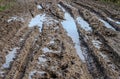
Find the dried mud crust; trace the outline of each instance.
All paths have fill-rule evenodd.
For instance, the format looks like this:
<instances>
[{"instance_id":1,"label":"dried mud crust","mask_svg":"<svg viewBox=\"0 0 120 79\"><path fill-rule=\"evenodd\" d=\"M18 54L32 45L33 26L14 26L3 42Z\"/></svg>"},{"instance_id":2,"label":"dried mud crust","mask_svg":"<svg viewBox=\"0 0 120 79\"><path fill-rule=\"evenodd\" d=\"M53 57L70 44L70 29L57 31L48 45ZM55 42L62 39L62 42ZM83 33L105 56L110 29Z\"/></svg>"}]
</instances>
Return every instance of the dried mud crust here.
<instances>
[{"instance_id":1,"label":"dried mud crust","mask_svg":"<svg viewBox=\"0 0 120 79\"><path fill-rule=\"evenodd\" d=\"M119 12L116 8L112 13L108 11L114 9L110 8L104 9L99 2L92 2L92 0L88 3L87 0L82 1L76 0L51 0L47 1L43 0L32 0L26 1L16 0L16 3L12 9L0 12L0 43L0 79L119 79L120 77L120 48L119 50L120 44L120 34L119 25L107 19L106 17L114 15L119 16ZM85 59L84 62L78 55L77 50L75 47L76 44L71 36L70 36L68 31L64 27L66 26L62 23L67 20L66 17L70 19L70 22L75 23L78 35L79 45L82 53ZM33 24L35 26L30 26L30 22L34 20L34 19L39 16L39 18L33 22L36 23L39 19L40 21L39 25ZM109 23L112 27L108 28L103 21L99 19L105 20L105 22ZM86 30L87 26L86 24L82 24L83 21L89 24L90 31ZM15 53L11 61L10 53ZM74 24L66 24L70 27ZM118 18L114 17L113 19L119 20ZM73 20L73 21L69 18L70 16ZM9 59L7 62L7 56ZM109 12L111 15L108 15ZM5 13L10 12L7 14ZM12 10L14 11L9 11ZM73 29L75 32L74 28Z\"/></svg>"}]
</instances>

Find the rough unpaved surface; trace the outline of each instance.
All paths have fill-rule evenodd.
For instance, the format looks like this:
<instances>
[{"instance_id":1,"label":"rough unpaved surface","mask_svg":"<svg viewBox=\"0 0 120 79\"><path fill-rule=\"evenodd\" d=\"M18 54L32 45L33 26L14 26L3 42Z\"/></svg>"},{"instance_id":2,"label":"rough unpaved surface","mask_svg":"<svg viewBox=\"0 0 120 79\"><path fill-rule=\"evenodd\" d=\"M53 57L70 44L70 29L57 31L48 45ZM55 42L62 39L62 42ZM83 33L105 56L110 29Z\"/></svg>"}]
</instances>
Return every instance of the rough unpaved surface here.
<instances>
[{"instance_id":1,"label":"rough unpaved surface","mask_svg":"<svg viewBox=\"0 0 120 79\"><path fill-rule=\"evenodd\" d=\"M110 4L110 5L96 1L88 0L16 0L16 3L11 9L0 12L0 79L120 79L120 7L115 6Z\"/></svg>"}]
</instances>

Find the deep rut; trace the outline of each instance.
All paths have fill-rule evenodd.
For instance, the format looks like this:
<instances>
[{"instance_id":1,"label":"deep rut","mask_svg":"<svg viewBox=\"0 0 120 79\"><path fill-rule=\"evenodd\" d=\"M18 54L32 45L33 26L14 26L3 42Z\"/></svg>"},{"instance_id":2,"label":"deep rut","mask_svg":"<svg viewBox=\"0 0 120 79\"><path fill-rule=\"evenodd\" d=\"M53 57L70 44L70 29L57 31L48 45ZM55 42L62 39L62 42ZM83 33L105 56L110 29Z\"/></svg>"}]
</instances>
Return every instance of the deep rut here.
<instances>
[{"instance_id":1,"label":"deep rut","mask_svg":"<svg viewBox=\"0 0 120 79\"><path fill-rule=\"evenodd\" d=\"M82 3L78 1L71 4L74 5L76 5L81 6L96 14L96 15L106 21L111 25L118 31L120 31L120 23L116 23L116 22L111 20L107 14L106 12L105 14L104 10L99 9L88 4L89 5L85 4ZM109 14L110 14L112 13L107 13ZM76 4L74 4L74 3L75 3Z\"/></svg>"},{"instance_id":2,"label":"deep rut","mask_svg":"<svg viewBox=\"0 0 120 79\"><path fill-rule=\"evenodd\" d=\"M77 22L76 24L76 28L79 30L77 30L79 34L79 39L81 44L80 44L82 51L83 54L85 58L86 63L88 67L88 69L90 72L90 73L93 77L94 78L103 78L103 74L100 70L98 61L96 60L94 54L93 56L91 52L92 52L91 48L90 50L87 44L84 39L85 39L85 35L84 35L81 33L82 29L81 30L79 26ZM71 16L76 17L76 15L72 15L75 13L72 13L71 8L71 7L74 8L72 6L70 7L62 3L60 3L61 5L65 7L68 11L69 12L70 11Z\"/></svg>"}]
</instances>

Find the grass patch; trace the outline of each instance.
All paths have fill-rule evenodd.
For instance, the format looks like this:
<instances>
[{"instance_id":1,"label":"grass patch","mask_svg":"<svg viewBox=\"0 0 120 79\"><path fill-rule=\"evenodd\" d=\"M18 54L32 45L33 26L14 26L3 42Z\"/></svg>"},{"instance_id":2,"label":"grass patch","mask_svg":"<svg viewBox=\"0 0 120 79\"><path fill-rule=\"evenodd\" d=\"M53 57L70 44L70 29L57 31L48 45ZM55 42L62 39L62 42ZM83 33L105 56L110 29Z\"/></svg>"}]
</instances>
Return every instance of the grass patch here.
<instances>
[{"instance_id":1,"label":"grass patch","mask_svg":"<svg viewBox=\"0 0 120 79\"><path fill-rule=\"evenodd\" d=\"M1 2L0 7L0 11L3 11L9 9L13 6L14 6L15 2L15 0L11 1L13 0L7 2L7 0L5 3L5 0L0 0L0 4Z\"/></svg>"},{"instance_id":2,"label":"grass patch","mask_svg":"<svg viewBox=\"0 0 120 79\"><path fill-rule=\"evenodd\" d=\"M9 7L5 6L0 6L0 11L3 11L7 9Z\"/></svg>"},{"instance_id":3,"label":"grass patch","mask_svg":"<svg viewBox=\"0 0 120 79\"><path fill-rule=\"evenodd\" d=\"M115 4L120 5L120 0L101 0L101 1L114 3Z\"/></svg>"}]
</instances>

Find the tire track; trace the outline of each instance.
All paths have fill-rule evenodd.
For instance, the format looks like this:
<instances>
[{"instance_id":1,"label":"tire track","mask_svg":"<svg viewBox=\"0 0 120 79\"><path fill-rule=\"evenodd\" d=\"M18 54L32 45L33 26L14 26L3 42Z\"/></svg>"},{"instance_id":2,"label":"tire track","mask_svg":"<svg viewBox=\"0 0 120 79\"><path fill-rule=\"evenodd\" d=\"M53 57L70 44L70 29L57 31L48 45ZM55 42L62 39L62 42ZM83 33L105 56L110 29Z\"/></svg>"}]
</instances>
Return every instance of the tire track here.
<instances>
[{"instance_id":1,"label":"tire track","mask_svg":"<svg viewBox=\"0 0 120 79\"><path fill-rule=\"evenodd\" d=\"M117 62L115 62L118 67L119 67L119 60L120 62L119 57L119 50L113 45L115 44L111 44L110 41L114 42L115 43L114 39L119 39L119 32L108 30L110 29L106 29L103 33L102 29L105 29L104 25L98 20L99 19L87 10L79 6L79 10L80 8L79 12L81 16L82 14L86 21L87 19L88 23L89 21L90 27L91 25L94 30L94 33L99 35L102 40L104 40L105 45L107 45L108 49L113 52L112 53L110 56L109 54L110 58L113 54L114 57L111 58L115 61L117 60ZM109 35L108 35L109 33L112 37L113 35L113 38L109 39ZM97 29L98 26L102 26L98 28ZM107 40L107 44L106 42ZM117 46L119 46L118 44ZM108 31L108 34L107 33ZM117 45L117 42L116 43Z\"/></svg>"},{"instance_id":2,"label":"tire track","mask_svg":"<svg viewBox=\"0 0 120 79\"><path fill-rule=\"evenodd\" d=\"M24 44L21 45L22 47L19 52L20 53L17 57L17 59L13 62L12 66L7 75L5 78L6 79L12 79L10 78L15 79L19 79L21 75L23 72L22 72L24 68L24 65L26 61L25 60L29 53L29 51L31 47L33 40L34 42L34 38L36 35L37 31L34 30L36 29L32 29L28 32L27 36L25 35L26 40L23 42L25 43L21 42Z\"/></svg>"},{"instance_id":3,"label":"tire track","mask_svg":"<svg viewBox=\"0 0 120 79\"><path fill-rule=\"evenodd\" d=\"M118 64L119 63L119 60L118 60L118 63L115 63L115 64L113 62L118 59L117 59L114 60L114 57L111 59L111 57L113 54L110 54L109 55L107 54L106 56L108 56L108 58L110 58L110 60L109 61L104 60L104 61L100 61L103 60L103 59L100 58L95 52L95 49L93 49L92 47L89 46L91 50L92 49L94 53L93 53L93 55L96 55L94 57L97 57L98 63L101 65L100 67L101 67L101 71L103 71L103 74L107 74L103 76L103 78L119 78L119 68L118 68L119 66L118 66L119 64ZM94 28L93 27L96 25L92 25L93 22L92 20L90 20L90 16L91 16L91 14L89 14L89 12L87 13L88 14L88 16L85 15L85 12L84 9L81 8L81 9L79 8L80 9L79 12L80 12L80 16L82 13L83 17L90 23L90 26L94 26L92 27L94 32ZM115 76L115 73L116 73L116 76L114 77L114 76L111 76L111 73L109 73L109 71L114 71L112 69L110 70L106 68L106 66L103 64L107 62L109 63L109 61L111 61L112 63L111 65L113 64L115 68L115 69L113 68L115 70L115 72L113 72ZM87 36L87 37L90 37L90 39L93 39L94 36L94 34L91 33L90 35L93 35L91 37L90 36L87 36L88 35L87 32L84 34L84 31L83 34L84 34L84 38ZM104 38L106 37L101 37L100 35L99 39L101 39L103 41L105 40ZM110 65L109 64L107 64L107 67L109 67L110 68ZM104 49L105 47L109 47L109 45L107 46L105 45L105 47L103 47ZM109 51L104 51L104 52L109 52ZM90 42L86 43L89 44ZM66 7L69 8L63 4ZM74 12L74 11L71 11L71 12ZM74 14L74 13L71 13L71 14ZM82 32L82 30L79 31ZM105 42L102 42L106 44ZM114 51L112 53L114 53ZM102 68L103 66L104 68ZM110 48L107 48L110 49ZM98 59L101 59L101 60ZM74 16L76 16L74 15ZM100 22L98 21L98 22ZM93 19L94 20L94 19ZM102 28L101 28L102 29ZM100 33L101 34L101 33ZM85 34L86 34L86 35ZM97 37L98 38L98 37ZM104 39L104 40L103 39ZM90 41L90 40L89 40ZM86 42L87 42L87 41ZM92 42L91 42L92 43Z\"/></svg>"},{"instance_id":4,"label":"tire track","mask_svg":"<svg viewBox=\"0 0 120 79\"><path fill-rule=\"evenodd\" d=\"M43 24L42 34L41 38L42 44L41 48L37 51L33 58L33 59L29 64L26 70L25 77L24 75L23 79L30 78L28 79L37 78L44 78L48 79L53 78L63 79L78 78L84 79L84 78L88 79L91 77L88 77L89 75L85 66L83 65L82 64L81 60L79 60L79 58L75 52L76 52L70 37L68 37L63 27L60 23L53 22L53 24L51 25L46 24L48 23ZM83 75L80 75L81 74Z\"/></svg>"},{"instance_id":5,"label":"tire track","mask_svg":"<svg viewBox=\"0 0 120 79\"><path fill-rule=\"evenodd\" d=\"M80 42L80 44L82 48L82 52L86 60L86 63L88 67L88 69L90 73L93 77L94 78L102 78L102 74L98 68L99 67L95 64L97 64L96 61L93 60L95 59L93 55L92 57L92 54L89 52L91 52L87 45L87 43L85 43L84 38L84 37L85 36L81 35L81 31L79 31L79 30L78 28ZM64 3L60 3L62 6L66 8L67 11L68 9L68 13L70 10L70 14L74 17L76 17L76 15L72 15L75 13L71 13L76 11L71 11L74 9L71 9L72 6L65 5ZM77 29L78 27L79 28L78 25L78 23L76 23L77 25ZM90 61L90 59L91 59L91 60Z\"/></svg>"},{"instance_id":6,"label":"tire track","mask_svg":"<svg viewBox=\"0 0 120 79\"><path fill-rule=\"evenodd\" d=\"M116 23L111 21L108 19L106 14L102 11L100 10L102 9L97 10L97 9L91 7L91 6L83 4L84 3L78 2L74 2L76 5L81 6L96 14L97 16L102 18L102 19L106 21L118 31L120 31L119 25L120 27L120 25ZM74 5L73 2L72 5Z\"/></svg>"}]
</instances>

